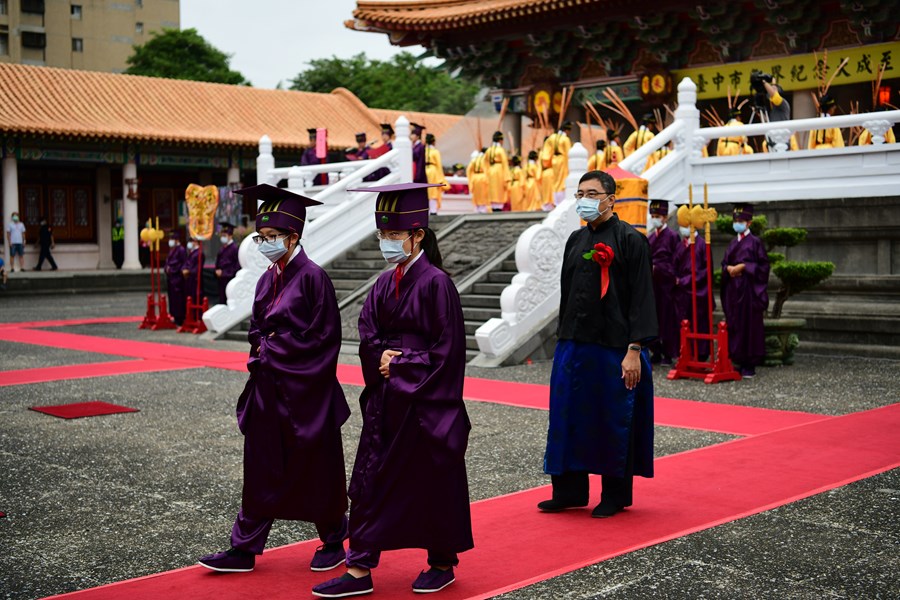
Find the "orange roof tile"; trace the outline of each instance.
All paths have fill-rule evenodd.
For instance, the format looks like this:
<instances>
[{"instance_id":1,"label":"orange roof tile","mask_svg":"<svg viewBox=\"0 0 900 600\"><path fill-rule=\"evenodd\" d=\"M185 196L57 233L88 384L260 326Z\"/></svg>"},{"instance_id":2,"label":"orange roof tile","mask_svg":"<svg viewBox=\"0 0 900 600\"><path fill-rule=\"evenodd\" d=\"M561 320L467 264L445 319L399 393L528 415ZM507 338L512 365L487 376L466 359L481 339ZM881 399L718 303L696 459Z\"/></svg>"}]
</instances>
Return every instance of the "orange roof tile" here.
<instances>
[{"instance_id":1,"label":"orange roof tile","mask_svg":"<svg viewBox=\"0 0 900 600\"><path fill-rule=\"evenodd\" d=\"M371 139L377 139L382 116L370 110L350 91L340 88L329 94L280 90L257 89L251 87L0 63L0 134L55 135L86 139L112 139L164 143L188 143L201 145L256 146L262 134L268 135L276 148L298 148L308 146L307 127L328 127L330 147L337 148L355 146L355 132L366 131ZM461 118L453 115L429 115L416 118L446 121Z\"/></svg>"},{"instance_id":2,"label":"orange roof tile","mask_svg":"<svg viewBox=\"0 0 900 600\"><path fill-rule=\"evenodd\" d=\"M485 23L491 23L537 16L572 7L585 7L606 3L610 0L440 0L396 1L358 0L357 9L353 11L354 20L346 21L345 26L351 29L368 30L372 28L392 31L457 29Z\"/></svg>"}]
</instances>

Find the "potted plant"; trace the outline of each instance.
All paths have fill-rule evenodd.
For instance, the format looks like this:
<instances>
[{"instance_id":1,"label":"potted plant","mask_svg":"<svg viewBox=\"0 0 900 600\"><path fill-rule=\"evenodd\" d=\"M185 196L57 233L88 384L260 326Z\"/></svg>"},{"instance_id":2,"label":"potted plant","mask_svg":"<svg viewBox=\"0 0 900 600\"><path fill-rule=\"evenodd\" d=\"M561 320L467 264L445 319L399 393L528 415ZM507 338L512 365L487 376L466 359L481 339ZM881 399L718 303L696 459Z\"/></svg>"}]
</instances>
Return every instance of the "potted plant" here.
<instances>
[{"instance_id":1,"label":"potted plant","mask_svg":"<svg viewBox=\"0 0 900 600\"><path fill-rule=\"evenodd\" d=\"M789 298L801 292L811 289L832 275L835 267L832 262L806 261L795 261L787 260L784 253L773 251L777 248L791 248L806 240L807 230L800 228L767 228L767 220L764 214L753 217L750 226L751 232L760 237L765 243L770 263L771 271L779 280L780 284L768 316L764 321L766 341L765 366L791 365L794 361L794 351L799 344L799 332L806 324L805 319L795 318L784 318L782 315L784 304ZM729 234L732 230L732 218L723 216L716 220L717 230Z\"/></svg>"}]
</instances>

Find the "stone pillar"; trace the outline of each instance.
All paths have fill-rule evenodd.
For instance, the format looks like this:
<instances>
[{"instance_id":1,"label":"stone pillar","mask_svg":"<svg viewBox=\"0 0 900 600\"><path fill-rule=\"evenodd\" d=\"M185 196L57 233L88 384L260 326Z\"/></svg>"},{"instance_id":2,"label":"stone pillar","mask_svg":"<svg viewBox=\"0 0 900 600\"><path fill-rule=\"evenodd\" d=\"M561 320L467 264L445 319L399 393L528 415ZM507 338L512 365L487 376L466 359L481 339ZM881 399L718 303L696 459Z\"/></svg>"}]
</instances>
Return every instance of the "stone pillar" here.
<instances>
[{"instance_id":1,"label":"stone pillar","mask_svg":"<svg viewBox=\"0 0 900 600\"><path fill-rule=\"evenodd\" d=\"M114 269L115 265L112 259L112 229L114 205L111 196L111 188L110 169L106 166L97 167L95 174L97 229L98 249L98 269Z\"/></svg>"},{"instance_id":2,"label":"stone pillar","mask_svg":"<svg viewBox=\"0 0 900 600\"><path fill-rule=\"evenodd\" d=\"M3 230L2 234L3 238L3 255L8 273L12 267L9 260L9 249L6 232L6 227L11 221L11 214L14 212L19 212L19 198L17 164L17 159L13 156L7 156L2 159L2 192L3 196L2 217Z\"/></svg>"},{"instance_id":3,"label":"stone pillar","mask_svg":"<svg viewBox=\"0 0 900 600\"><path fill-rule=\"evenodd\" d=\"M132 161L123 165L122 174L123 203L124 251L124 259L123 270L138 270L142 268L139 259L139 231L141 227L138 221L138 199L132 200L127 197L129 187L126 181L137 178L136 164Z\"/></svg>"},{"instance_id":4,"label":"stone pillar","mask_svg":"<svg viewBox=\"0 0 900 600\"><path fill-rule=\"evenodd\" d=\"M272 143L270 138L266 134L260 138L259 145L259 153L257 159L257 163L256 184L270 183L276 186L277 182L269 182L269 171L275 168L275 160L272 151Z\"/></svg>"},{"instance_id":5,"label":"stone pillar","mask_svg":"<svg viewBox=\"0 0 900 600\"><path fill-rule=\"evenodd\" d=\"M407 183L412 182L413 171L412 158L412 144L409 138L410 132L409 120L402 114L397 120L394 127L395 131L395 139L393 143L393 148L398 150L397 171L400 175L400 181L397 183Z\"/></svg>"},{"instance_id":6,"label":"stone pillar","mask_svg":"<svg viewBox=\"0 0 900 600\"><path fill-rule=\"evenodd\" d=\"M676 149L688 153L689 159L681 161L683 172L682 181L689 185L692 183L692 169L690 159L700 158L706 141L702 138L695 138L696 133L700 127L700 112L697 108L696 103L697 97L695 84L690 78L686 77L678 85L678 105L674 114L675 122L680 122L682 129L674 140Z\"/></svg>"}]
</instances>

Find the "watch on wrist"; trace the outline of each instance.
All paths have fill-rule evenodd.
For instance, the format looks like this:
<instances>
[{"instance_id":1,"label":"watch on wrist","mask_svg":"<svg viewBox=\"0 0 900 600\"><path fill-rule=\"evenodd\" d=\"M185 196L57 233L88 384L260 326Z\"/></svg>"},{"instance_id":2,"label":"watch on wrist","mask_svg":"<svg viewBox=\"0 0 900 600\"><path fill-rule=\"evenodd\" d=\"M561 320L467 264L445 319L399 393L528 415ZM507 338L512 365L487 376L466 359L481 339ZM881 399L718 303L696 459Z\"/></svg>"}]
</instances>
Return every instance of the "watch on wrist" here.
<instances>
[{"instance_id":1,"label":"watch on wrist","mask_svg":"<svg viewBox=\"0 0 900 600\"><path fill-rule=\"evenodd\" d=\"M634 344L629 344L628 346L628 350L630 350L639 352L643 349L640 345Z\"/></svg>"}]
</instances>

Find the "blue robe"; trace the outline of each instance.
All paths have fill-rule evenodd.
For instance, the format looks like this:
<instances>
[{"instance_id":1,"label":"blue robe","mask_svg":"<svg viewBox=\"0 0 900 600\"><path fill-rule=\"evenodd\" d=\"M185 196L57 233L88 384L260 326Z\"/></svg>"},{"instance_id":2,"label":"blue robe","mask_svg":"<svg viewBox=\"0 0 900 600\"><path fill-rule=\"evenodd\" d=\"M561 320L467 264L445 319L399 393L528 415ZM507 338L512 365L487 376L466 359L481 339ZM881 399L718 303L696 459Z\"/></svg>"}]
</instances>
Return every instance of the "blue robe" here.
<instances>
[{"instance_id":1,"label":"blue robe","mask_svg":"<svg viewBox=\"0 0 900 600\"><path fill-rule=\"evenodd\" d=\"M333 285L325 272L301 251L287 265L282 275L278 276L275 265L268 269L257 283L249 334L251 349L248 364L250 376L236 408L238 426L244 435L244 477L242 509L258 518L303 520L318 523L333 523L339 521L347 507L344 463L340 429L350 413L344 394L336 376L337 361L341 343L341 322Z\"/></svg>"},{"instance_id":2,"label":"blue robe","mask_svg":"<svg viewBox=\"0 0 900 600\"><path fill-rule=\"evenodd\" d=\"M349 491L352 506L350 514L350 547L356 551L376 551L403 548L422 548L444 552L462 552L473 547L465 458L470 424L462 397L466 355L465 330L459 296L449 275L430 264L423 253L402 277L397 299L393 269L381 274L366 300L359 316L360 356L366 386L360 398L363 426ZM403 352L390 362L390 377L386 380L378 370L382 353L388 348Z\"/></svg>"}]
</instances>

